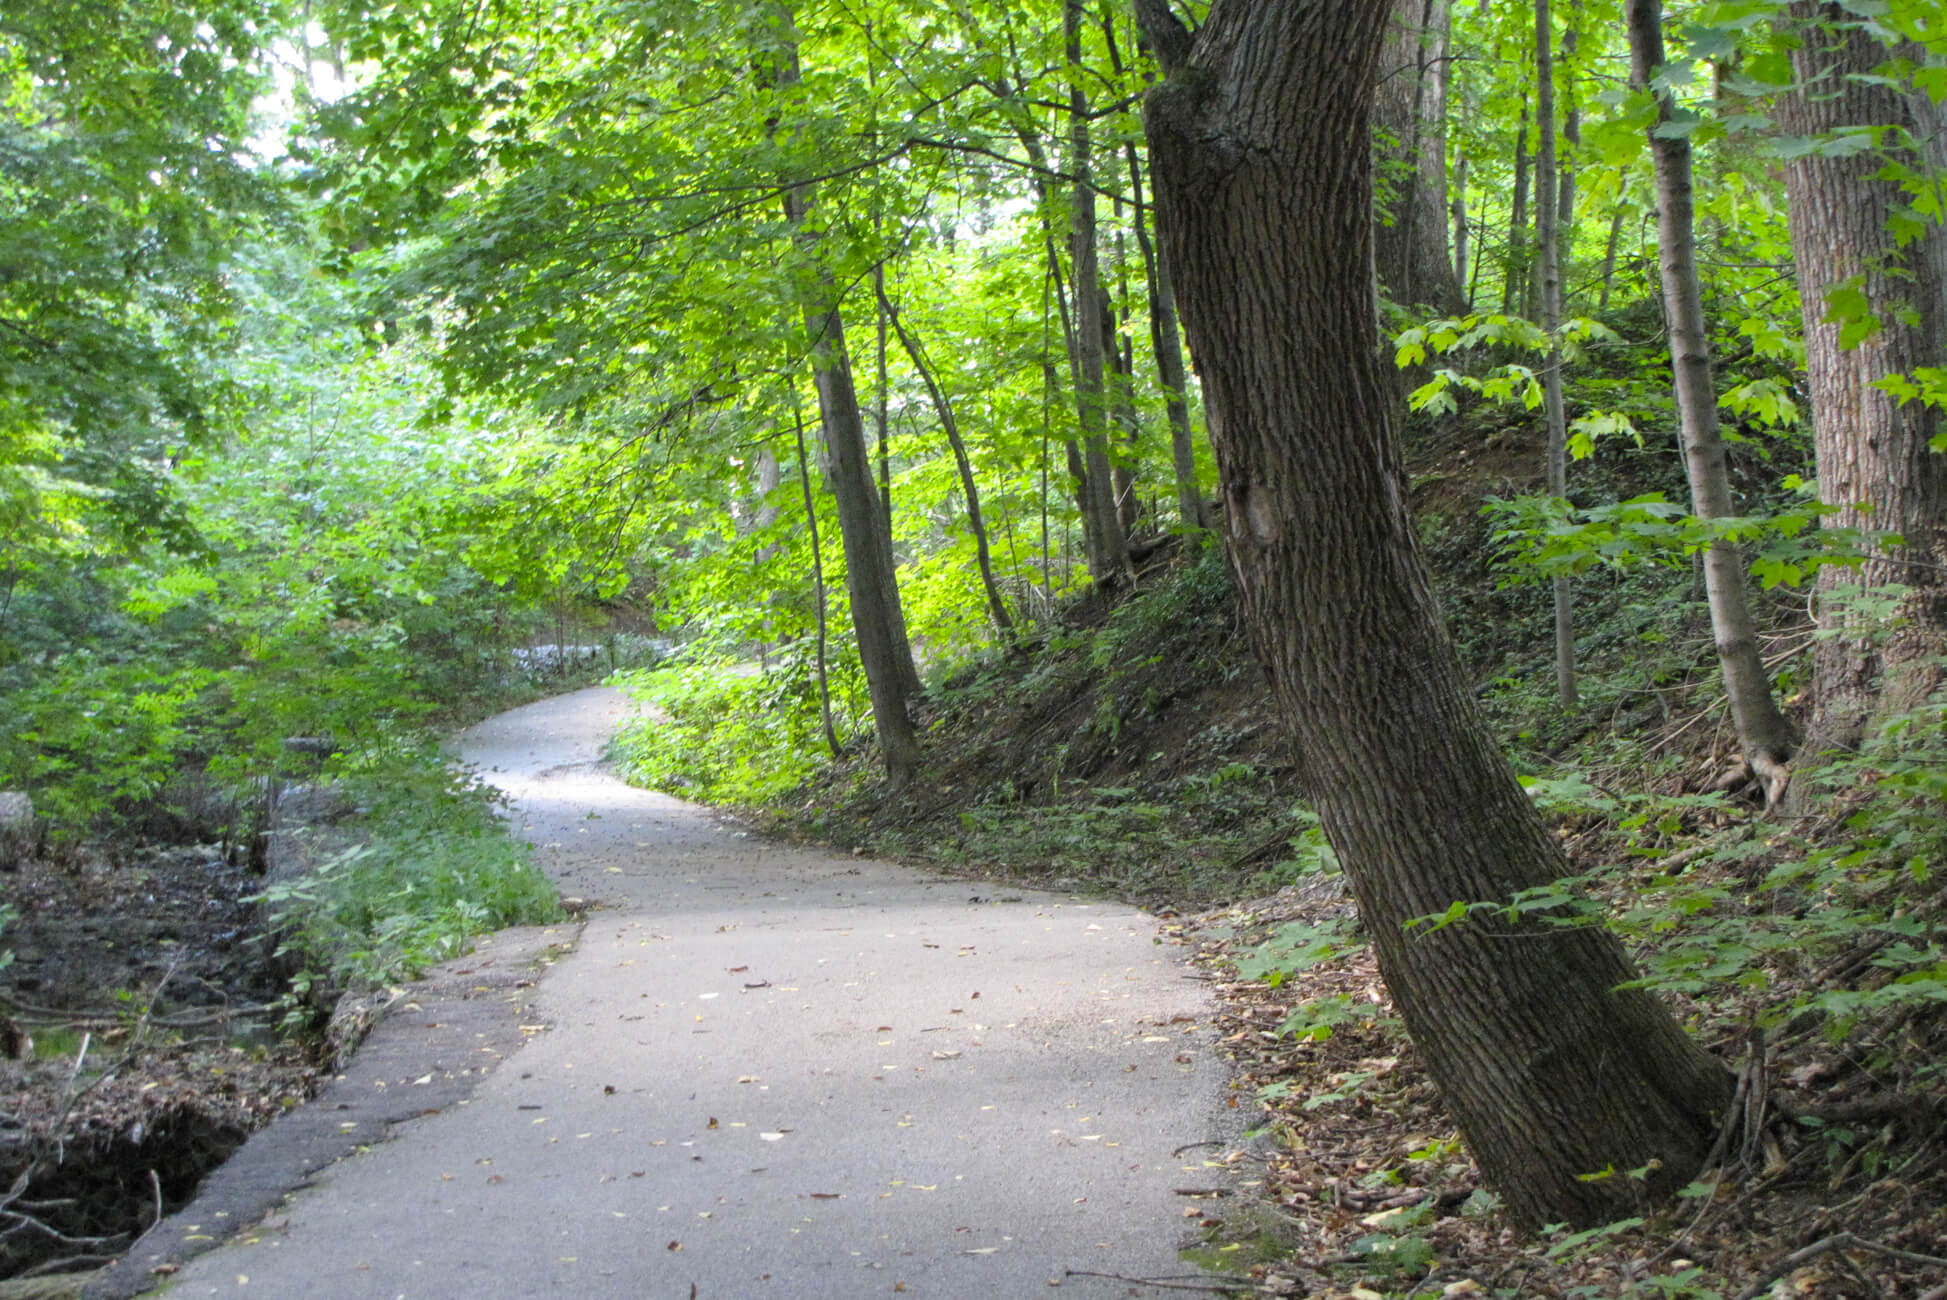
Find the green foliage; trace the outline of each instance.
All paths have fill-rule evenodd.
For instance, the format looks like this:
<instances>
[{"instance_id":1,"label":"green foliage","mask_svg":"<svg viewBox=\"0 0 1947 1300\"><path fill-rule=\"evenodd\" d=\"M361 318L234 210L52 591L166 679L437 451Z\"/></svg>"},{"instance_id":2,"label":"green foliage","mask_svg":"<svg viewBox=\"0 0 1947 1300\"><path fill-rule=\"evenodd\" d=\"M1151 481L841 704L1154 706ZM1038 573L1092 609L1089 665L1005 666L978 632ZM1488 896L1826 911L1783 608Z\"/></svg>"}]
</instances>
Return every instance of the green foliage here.
<instances>
[{"instance_id":1,"label":"green foliage","mask_svg":"<svg viewBox=\"0 0 1947 1300\"><path fill-rule=\"evenodd\" d=\"M620 770L633 783L717 802L748 806L770 802L803 783L831 760L822 736L817 695L807 656L797 655L767 672L740 667L683 667L624 672L612 680L647 708L617 735L614 746Z\"/></svg>"},{"instance_id":2,"label":"green foliage","mask_svg":"<svg viewBox=\"0 0 1947 1300\"><path fill-rule=\"evenodd\" d=\"M1703 853L1667 851L1691 814L1723 808L1721 796L1616 796L1595 789L1577 772L1528 785L1552 812L1604 817L1634 848L1624 862L1489 902L1457 902L1445 913L1415 923L1435 930L1486 911L1506 921L1553 927L1604 925L1631 939L1644 974L1633 985L1709 1000L1719 1014L1770 1030L1812 1016L1834 1041L1851 1039L1884 1017L1947 1004L1947 941L1935 916L1947 831L1937 812L1947 796L1947 691L1923 708L1890 721L1859 754L1837 758L1804 779L1817 780L1824 798L1848 810L1841 834L1811 841L1798 829L1761 822L1733 823L1698 846ZM1810 976L1837 961L1824 983Z\"/></svg>"},{"instance_id":3,"label":"green foliage","mask_svg":"<svg viewBox=\"0 0 1947 1300\"><path fill-rule=\"evenodd\" d=\"M1291 975L1343 956L1352 944L1348 941L1353 925L1348 921L1333 920L1318 924L1295 922L1284 924L1271 936L1237 959L1236 966L1240 978L1263 981L1273 987L1281 985Z\"/></svg>"},{"instance_id":4,"label":"green foliage","mask_svg":"<svg viewBox=\"0 0 1947 1300\"><path fill-rule=\"evenodd\" d=\"M1261 875L1258 884L1274 888L1302 881L1308 877L1337 875L1340 870L1337 854L1330 844L1318 815L1308 807L1301 806L1293 811L1300 827L1289 842L1290 854Z\"/></svg>"},{"instance_id":5,"label":"green foliage","mask_svg":"<svg viewBox=\"0 0 1947 1300\"><path fill-rule=\"evenodd\" d=\"M1509 582L1539 582L1603 567L1621 570L1643 564L1676 569L1720 539L1748 547L1751 573L1766 587L1799 586L1824 566L1857 566L1863 559L1869 538L1858 529L1818 526L1819 519L1835 510L1806 495L1795 505L1770 515L1704 518L1688 513L1656 491L1613 504L1579 508L1565 501L1544 496L1489 498L1483 508L1494 521L1494 538L1506 562L1505 573Z\"/></svg>"},{"instance_id":6,"label":"green foliage","mask_svg":"<svg viewBox=\"0 0 1947 1300\"><path fill-rule=\"evenodd\" d=\"M113 663L82 652L65 657L50 674L10 699L16 714L2 738L9 742L0 753L0 786L18 786L34 791L43 814L70 836L96 828L161 795L191 754L212 740L212 698L221 679L217 673L194 667L172 669L144 661Z\"/></svg>"},{"instance_id":7,"label":"green foliage","mask_svg":"<svg viewBox=\"0 0 1947 1300\"><path fill-rule=\"evenodd\" d=\"M1435 1199L1431 1197L1416 1205L1387 1211L1371 1219L1369 1225L1375 1230L1354 1240L1351 1251L1382 1276L1413 1278L1426 1273L1436 1256L1434 1245L1421 1230L1429 1226L1434 1216Z\"/></svg>"},{"instance_id":8,"label":"green foliage","mask_svg":"<svg viewBox=\"0 0 1947 1300\"><path fill-rule=\"evenodd\" d=\"M305 875L272 885L260 895L283 956L295 966L293 1014L304 1017L306 995L367 987L408 979L430 964L461 954L475 935L508 925L546 923L560 918L559 902L551 882L531 863L528 849L510 838L485 787L438 764L435 755L403 754L345 776L340 789L359 809L358 842L331 854Z\"/></svg>"},{"instance_id":9,"label":"green foliage","mask_svg":"<svg viewBox=\"0 0 1947 1300\"><path fill-rule=\"evenodd\" d=\"M1583 317L1566 320L1553 338L1528 319L1495 313L1436 320L1404 330L1395 338L1396 362L1401 368L1425 364L1433 357L1490 347L1525 352L1544 358L1560 346L1565 364L1581 359L1590 345L1617 345L1623 341L1615 331L1598 320ZM1534 367L1505 361L1478 375L1443 367L1410 395L1412 409L1438 414L1457 411L1456 388L1476 393L1495 403L1517 403L1529 411L1539 407L1543 399L1542 381ZM1570 432L1579 456L1592 454L1597 435L1620 432L1635 437L1635 431L1626 416L1597 412L1578 419Z\"/></svg>"}]
</instances>

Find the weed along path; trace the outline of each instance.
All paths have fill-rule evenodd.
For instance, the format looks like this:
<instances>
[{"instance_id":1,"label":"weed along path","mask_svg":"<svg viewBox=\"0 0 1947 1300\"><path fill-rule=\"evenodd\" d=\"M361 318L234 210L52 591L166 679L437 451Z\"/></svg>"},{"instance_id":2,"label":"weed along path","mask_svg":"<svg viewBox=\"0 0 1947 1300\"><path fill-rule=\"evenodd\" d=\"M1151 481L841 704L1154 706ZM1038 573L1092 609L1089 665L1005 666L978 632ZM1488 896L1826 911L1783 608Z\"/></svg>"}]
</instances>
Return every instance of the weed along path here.
<instances>
[{"instance_id":1,"label":"weed along path","mask_svg":"<svg viewBox=\"0 0 1947 1300\"><path fill-rule=\"evenodd\" d=\"M905 1296L992 1300L1038 1295L1181 1296L1195 1292L1195 1269L1180 1261L1187 1190L1223 1182L1200 1162L1223 1132L1225 1067L1208 1045L1205 993L1147 915L1116 904L935 878L909 868L764 843L721 826L709 810L624 785L600 767L599 749L628 704L618 693L595 688L496 716L462 737L463 753L511 793L519 820L564 891L593 904L576 946L537 978L526 1039L462 1098L393 1127L390 1138L326 1168L265 1222L181 1267L169 1294L326 1298L624 1297L640 1300ZM378 1080L406 1092L423 1080Z\"/></svg>"}]
</instances>

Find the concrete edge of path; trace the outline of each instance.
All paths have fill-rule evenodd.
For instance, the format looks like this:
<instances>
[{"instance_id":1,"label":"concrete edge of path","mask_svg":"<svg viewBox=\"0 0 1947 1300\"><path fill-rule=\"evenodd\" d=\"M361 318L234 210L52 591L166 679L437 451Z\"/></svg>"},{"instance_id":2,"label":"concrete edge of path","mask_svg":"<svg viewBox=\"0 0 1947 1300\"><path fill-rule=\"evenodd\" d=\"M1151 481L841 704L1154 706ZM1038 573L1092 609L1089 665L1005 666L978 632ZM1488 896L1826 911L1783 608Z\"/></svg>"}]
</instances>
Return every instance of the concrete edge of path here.
<instances>
[{"instance_id":1,"label":"concrete edge of path","mask_svg":"<svg viewBox=\"0 0 1947 1300\"><path fill-rule=\"evenodd\" d=\"M81 1293L93 1300L123 1300L167 1284L176 1267L257 1225L320 1170L363 1148L392 1139L405 1123L465 1102L484 1078L518 1049L534 1028L528 1008L539 973L558 952L578 941L580 925L512 928L480 937L469 955L441 964L399 992L347 1064L315 1097L271 1121L206 1178L189 1205L165 1217L116 1262L93 1277Z\"/></svg>"}]
</instances>

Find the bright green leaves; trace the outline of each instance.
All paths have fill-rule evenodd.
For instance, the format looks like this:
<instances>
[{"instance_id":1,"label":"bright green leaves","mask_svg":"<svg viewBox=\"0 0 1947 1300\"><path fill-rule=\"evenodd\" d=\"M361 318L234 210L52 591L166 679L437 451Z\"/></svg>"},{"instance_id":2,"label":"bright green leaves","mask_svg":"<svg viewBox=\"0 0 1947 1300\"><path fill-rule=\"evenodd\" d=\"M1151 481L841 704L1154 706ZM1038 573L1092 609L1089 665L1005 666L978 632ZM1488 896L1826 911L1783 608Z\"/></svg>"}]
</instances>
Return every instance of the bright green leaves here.
<instances>
[{"instance_id":1,"label":"bright green leaves","mask_svg":"<svg viewBox=\"0 0 1947 1300\"><path fill-rule=\"evenodd\" d=\"M1558 341L1564 363L1582 358L1587 345L1621 342L1613 330L1592 318L1567 319L1555 341L1537 325L1521 317L1502 314L1478 314L1456 319L1434 320L1401 332L1395 339L1396 363L1403 368L1425 363L1430 356L1464 352L1482 347L1523 350L1546 358ZM1518 403L1528 410L1538 409L1543 399L1543 386L1537 369L1512 362L1493 366L1478 375L1451 368L1436 369L1431 379L1410 394L1412 409L1443 413L1458 409L1453 389L1470 390L1495 403ZM1602 430L1600 417L1585 417L1584 442L1592 450L1594 437ZM1612 415L1608 420L1615 429L1628 428L1627 420Z\"/></svg>"},{"instance_id":2,"label":"bright green leaves","mask_svg":"<svg viewBox=\"0 0 1947 1300\"><path fill-rule=\"evenodd\" d=\"M1857 530L1816 526L1833 508L1810 500L1768 516L1730 516L1708 519L1693 515L1654 492L1614 504L1578 509L1563 501L1539 496L1489 500L1485 510L1495 522L1494 538L1503 549L1510 584L1537 581L1596 568L1625 569L1644 564L1676 567L1720 539L1747 547L1751 572L1765 587L1801 585L1822 566L1854 566L1863 559L1868 538Z\"/></svg>"},{"instance_id":3,"label":"bright green leaves","mask_svg":"<svg viewBox=\"0 0 1947 1300\"><path fill-rule=\"evenodd\" d=\"M1887 375L1873 382L1873 386L1888 393L1902 403L1917 400L1934 409L1947 408L1947 368L1919 367L1909 375L1897 374ZM1930 438L1929 447L1936 452L1947 451L1947 428Z\"/></svg>"}]
</instances>

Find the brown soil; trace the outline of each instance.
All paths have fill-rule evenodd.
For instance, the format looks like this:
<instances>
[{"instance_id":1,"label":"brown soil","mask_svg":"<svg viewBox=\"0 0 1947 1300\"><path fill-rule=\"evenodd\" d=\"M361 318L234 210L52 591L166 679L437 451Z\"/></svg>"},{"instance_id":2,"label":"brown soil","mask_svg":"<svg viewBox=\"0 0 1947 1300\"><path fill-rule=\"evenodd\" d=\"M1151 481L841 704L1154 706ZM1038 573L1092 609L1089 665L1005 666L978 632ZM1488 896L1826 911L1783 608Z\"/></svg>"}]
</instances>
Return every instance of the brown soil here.
<instances>
[{"instance_id":1,"label":"brown soil","mask_svg":"<svg viewBox=\"0 0 1947 1300\"><path fill-rule=\"evenodd\" d=\"M276 992L254 907L245 900L261 883L213 845L143 847L114 858L79 852L29 855L0 880L21 917L0 940L15 960L0 973L0 1012L17 1053L0 1061L0 1278L92 1267L114 1257L160 1216L186 1202L201 1179L261 1124L311 1093L315 1070L300 1052L276 1042L271 1023Z\"/></svg>"}]
</instances>

